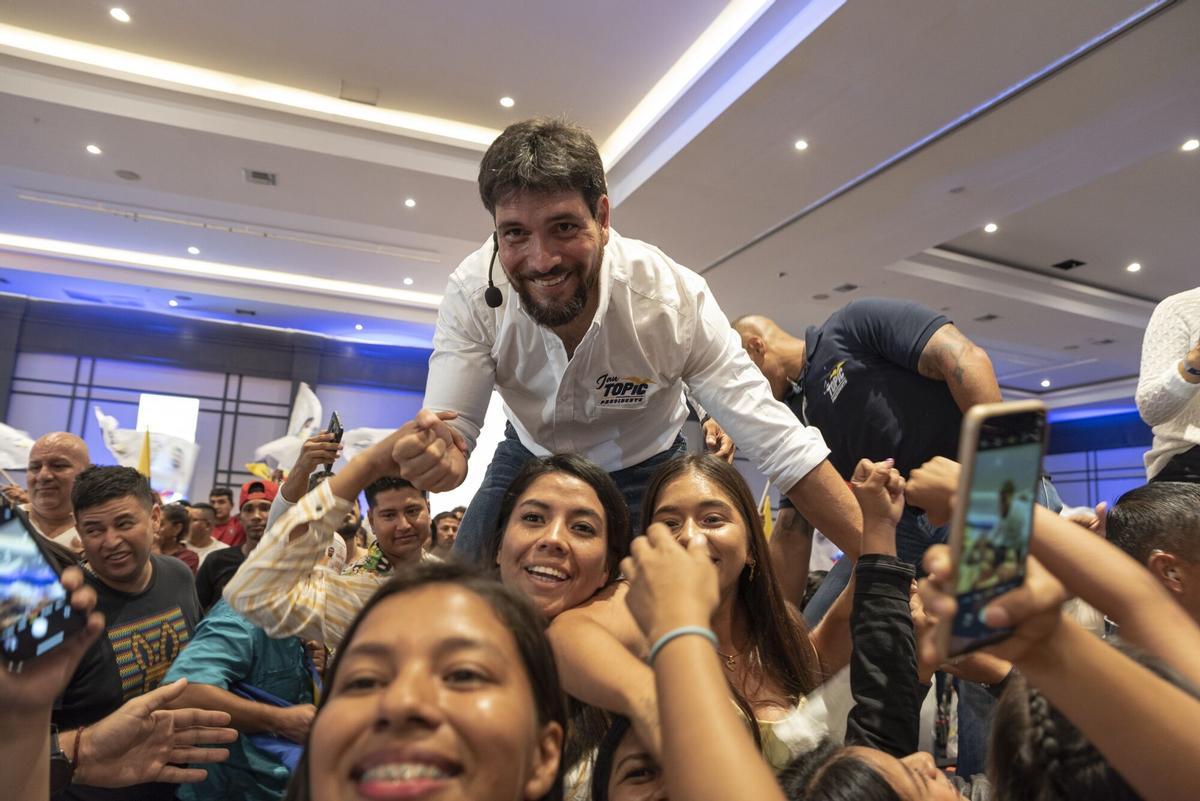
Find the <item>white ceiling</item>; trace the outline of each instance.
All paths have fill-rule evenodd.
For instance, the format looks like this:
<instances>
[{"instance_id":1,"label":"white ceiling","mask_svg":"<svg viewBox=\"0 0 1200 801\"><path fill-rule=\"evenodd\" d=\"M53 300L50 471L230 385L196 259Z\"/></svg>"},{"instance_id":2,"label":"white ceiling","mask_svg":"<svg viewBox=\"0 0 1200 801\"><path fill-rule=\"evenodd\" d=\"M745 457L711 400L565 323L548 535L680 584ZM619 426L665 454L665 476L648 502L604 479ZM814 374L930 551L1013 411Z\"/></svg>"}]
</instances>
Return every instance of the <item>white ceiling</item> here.
<instances>
[{"instance_id":1,"label":"white ceiling","mask_svg":"<svg viewBox=\"0 0 1200 801\"><path fill-rule=\"evenodd\" d=\"M727 313L765 312L797 332L857 295L911 297L943 309L990 350L1006 387L1040 394L1043 377L1060 404L1129 395L1142 329L1156 299L1197 284L1200 153L1180 153L1179 144L1200 132L1200 4L1180 2L923 148L916 145L1149 8L1147 1L1087 0L940 3L734 2L754 6L739 39L718 52L609 171L618 230L646 239L708 277ZM396 132L376 125L176 90L0 46L0 232L186 258L187 245L199 246L202 259L300 276L320 276L437 296L451 271L490 231L473 182L481 145ZM727 7L723 0L603 4L275 0L124 3L134 22L125 26L108 18L108 3L83 0L0 1L0 24L337 97L342 82L379 89L379 107L496 129L532 114L568 114L605 142L645 95ZM429 342L436 303L341 295L297 286L267 286L9 247L0 251L3 290L62 299L64 291L139 299L153 309L178 293L191 297L173 313L237 320L234 308L256 308L255 322L400 344ZM243 167L278 173L275 188L247 184ZM1069 274L1046 267L1069 256L1089 263ZM1136 277L1122 270L1134 258L1145 266ZM121 181L115 170L135 170L141 181ZM104 147L101 157L83 152L89 141ZM500 95L517 98L513 110L499 107ZM978 231L989 220L1001 225L996 235Z\"/></svg>"}]
</instances>

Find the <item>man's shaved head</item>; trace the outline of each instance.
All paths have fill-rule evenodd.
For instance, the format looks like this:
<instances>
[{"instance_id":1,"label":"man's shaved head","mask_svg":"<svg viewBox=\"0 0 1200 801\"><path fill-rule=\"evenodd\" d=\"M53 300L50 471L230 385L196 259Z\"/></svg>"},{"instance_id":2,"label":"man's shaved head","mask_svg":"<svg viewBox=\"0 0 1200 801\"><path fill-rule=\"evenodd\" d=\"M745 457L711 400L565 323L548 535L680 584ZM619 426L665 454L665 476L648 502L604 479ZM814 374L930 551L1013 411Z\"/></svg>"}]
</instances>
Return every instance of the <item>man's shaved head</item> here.
<instances>
[{"instance_id":1,"label":"man's shaved head","mask_svg":"<svg viewBox=\"0 0 1200 801\"><path fill-rule=\"evenodd\" d=\"M85 441L76 435L68 432L50 432L37 439L31 448L31 455L40 450L46 452L53 451L67 455L83 469L90 464L90 455Z\"/></svg>"},{"instance_id":2,"label":"man's shaved head","mask_svg":"<svg viewBox=\"0 0 1200 801\"><path fill-rule=\"evenodd\" d=\"M783 399L789 385L789 377L799 374L804 362L804 342L789 334L770 318L754 314L742 316L733 322L732 326L740 336L742 346L770 383L773 395L778 399Z\"/></svg>"},{"instance_id":3,"label":"man's shaved head","mask_svg":"<svg viewBox=\"0 0 1200 801\"><path fill-rule=\"evenodd\" d=\"M86 443L76 435L65 432L51 432L36 440L30 451L27 476L27 483L33 512L44 523L67 520L73 516L71 496L76 475L90 465L90 458Z\"/></svg>"}]
</instances>

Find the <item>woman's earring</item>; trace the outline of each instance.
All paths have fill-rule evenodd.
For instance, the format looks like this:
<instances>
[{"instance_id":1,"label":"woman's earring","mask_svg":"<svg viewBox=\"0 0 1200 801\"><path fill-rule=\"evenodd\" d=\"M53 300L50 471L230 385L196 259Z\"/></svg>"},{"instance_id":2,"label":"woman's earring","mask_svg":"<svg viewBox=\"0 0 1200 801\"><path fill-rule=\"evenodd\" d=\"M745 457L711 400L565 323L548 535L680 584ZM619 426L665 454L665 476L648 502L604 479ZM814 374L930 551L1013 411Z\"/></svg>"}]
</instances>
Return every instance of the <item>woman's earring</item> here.
<instances>
[{"instance_id":1,"label":"woman's earring","mask_svg":"<svg viewBox=\"0 0 1200 801\"><path fill-rule=\"evenodd\" d=\"M748 581L753 582L755 574L755 570L756 562L750 562L749 564L750 570L749 574Z\"/></svg>"}]
</instances>

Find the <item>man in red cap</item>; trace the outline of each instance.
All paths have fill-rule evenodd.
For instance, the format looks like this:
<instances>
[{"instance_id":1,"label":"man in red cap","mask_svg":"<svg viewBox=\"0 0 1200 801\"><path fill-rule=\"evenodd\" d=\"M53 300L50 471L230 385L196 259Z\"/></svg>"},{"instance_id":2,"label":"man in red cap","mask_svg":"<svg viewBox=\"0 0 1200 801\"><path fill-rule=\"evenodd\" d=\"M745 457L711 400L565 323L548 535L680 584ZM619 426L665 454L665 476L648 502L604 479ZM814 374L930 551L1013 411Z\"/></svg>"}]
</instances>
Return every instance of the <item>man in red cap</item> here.
<instances>
[{"instance_id":1,"label":"man in red cap","mask_svg":"<svg viewBox=\"0 0 1200 801\"><path fill-rule=\"evenodd\" d=\"M202 608L207 609L220 600L223 588L247 557L258 545L266 530L269 511L279 489L274 482L254 479L242 485L239 501L239 516L246 538L239 547L225 548L213 553L205 560L196 576L196 589Z\"/></svg>"}]
</instances>

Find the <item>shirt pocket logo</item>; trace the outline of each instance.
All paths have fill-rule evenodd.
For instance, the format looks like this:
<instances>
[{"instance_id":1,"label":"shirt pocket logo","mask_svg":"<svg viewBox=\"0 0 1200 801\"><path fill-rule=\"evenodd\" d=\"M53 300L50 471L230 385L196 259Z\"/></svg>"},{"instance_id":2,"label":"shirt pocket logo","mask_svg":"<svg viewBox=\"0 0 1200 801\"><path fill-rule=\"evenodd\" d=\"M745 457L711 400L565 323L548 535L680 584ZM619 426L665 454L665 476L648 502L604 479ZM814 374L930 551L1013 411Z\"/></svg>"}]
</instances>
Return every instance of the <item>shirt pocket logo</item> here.
<instances>
[{"instance_id":1,"label":"shirt pocket logo","mask_svg":"<svg viewBox=\"0 0 1200 801\"><path fill-rule=\"evenodd\" d=\"M649 378L632 375L627 376L605 373L596 378L594 391L597 407L602 409L611 408L641 408L645 406L652 389L656 382Z\"/></svg>"}]
</instances>

